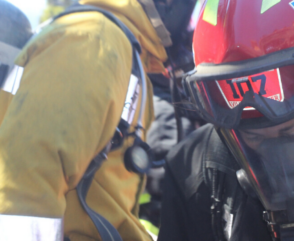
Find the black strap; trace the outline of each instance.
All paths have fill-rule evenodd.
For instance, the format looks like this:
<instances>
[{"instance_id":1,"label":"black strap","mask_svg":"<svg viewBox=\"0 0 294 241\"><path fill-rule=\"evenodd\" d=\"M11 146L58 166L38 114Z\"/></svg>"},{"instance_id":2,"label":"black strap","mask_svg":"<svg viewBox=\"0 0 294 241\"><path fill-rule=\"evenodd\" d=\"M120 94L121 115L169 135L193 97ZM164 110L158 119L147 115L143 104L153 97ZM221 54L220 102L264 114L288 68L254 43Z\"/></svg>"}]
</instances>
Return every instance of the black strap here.
<instances>
[{"instance_id":1,"label":"black strap","mask_svg":"<svg viewBox=\"0 0 294 241\"><path fill-rule=\"evenodd\" d=\"M217 170L218 169L213 169L212 178L212 192L211 199L212 197L211 216L212 226L215 238L216 241L226 241L226 240L223 229L222 223L223 209L222 211L223 205L223 193L226 174Z\"/></svg>"},{"instance_id":2,"label":"black strap","mask_svg":"<svg viewBox=\"0 0 294 241\"><path fill-rule=\"evenodd\" d=\"M91 209L86 202L86 197L93 178L95 173L100 167L102 163L107 157L107 155L111 147L110 142L107 147L101 152L96 156L90 164L82 179L79 183L76 189L78 194L79 199L82 206L87 213L90 217L95 225L103 241L123 241L119 234L117 230L103 217L99 214Z\"/></svg>"},{"instance_id":3,"label":"black strap","mask_svg":"<svg viewBox=\"0 0 294 241\"><path fill-rule=\"evenodd\" d=\"M211 189L212 206L211 207L212 226L215 238L215 240L220 241L227 240L224 231L223 221L224 207L226 206L227 210L232 214L235 214L235 212L241 204L242 200L243 194L242 190L241 190L236 177L236 171L240 169L239 165L236 162L226 146L224 144L215 130L213 130L209 138L206 152L204 156L204 178L205 182Z\"/></svg>"}]
</instances>

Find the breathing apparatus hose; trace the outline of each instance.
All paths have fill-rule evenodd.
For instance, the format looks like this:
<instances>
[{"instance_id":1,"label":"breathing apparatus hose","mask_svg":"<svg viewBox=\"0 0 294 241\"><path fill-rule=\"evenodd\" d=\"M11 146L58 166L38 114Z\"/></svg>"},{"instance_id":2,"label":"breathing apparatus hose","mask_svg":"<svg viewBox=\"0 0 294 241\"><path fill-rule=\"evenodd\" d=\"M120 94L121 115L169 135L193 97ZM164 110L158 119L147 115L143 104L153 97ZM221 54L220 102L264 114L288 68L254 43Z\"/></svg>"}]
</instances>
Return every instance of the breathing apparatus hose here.
<instances>
[{"instance_id":1,"label":"breathing apparatus hose","mask_svg":"<svg viewBox=\"0 0 294 241\"><path fill-rule=\"evenodd\" d=\"M171 82L170 86L171 92L172 102L174 109L176 122L177 128L177 142L180 142L184 137L184 135L183 126L179 109L179 104L181 101L179 90L178 91L177 84L174 69L174 63L171 56L170 49L167 49L168 58L170 62L171 66L171 71L170 76Z\"/></svg>"}]
</instances>

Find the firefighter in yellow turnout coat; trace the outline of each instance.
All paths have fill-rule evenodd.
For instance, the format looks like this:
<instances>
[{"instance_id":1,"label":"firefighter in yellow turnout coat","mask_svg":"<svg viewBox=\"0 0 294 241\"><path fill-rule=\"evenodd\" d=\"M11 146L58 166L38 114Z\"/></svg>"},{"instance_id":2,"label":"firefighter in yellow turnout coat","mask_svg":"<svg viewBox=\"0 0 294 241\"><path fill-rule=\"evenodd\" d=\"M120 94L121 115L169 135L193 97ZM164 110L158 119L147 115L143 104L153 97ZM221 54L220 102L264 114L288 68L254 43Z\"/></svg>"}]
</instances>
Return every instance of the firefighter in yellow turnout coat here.
<instances>
[{"instance_id":1,"label":"firefighter in yellow turnout coat","mask_svg":"<svg viewBox=\"0 0 294 241\"><path fill-rule=\"evenodd\" d=\"M62 240L62 232L73 241L85 241L100 240L100 236L91 220L80 205L75 188L82 177L91 160L102 150L112 137L120 119L129 82L133 60L131 44L123 32L110 20L99 12L80 12L61 17L46 27L28 43L16 60L17 65L24 67L24 71L19 89L13 98L1 122L0 133L0 240L11 241L18 237L25 241L46 240ZM144 176L129 172L125 169L123 159L124 152L134 139L128 138L120 149L110 153L107 160L96 173L87 196L87 202L92 209L106 218L119 232L123 240L142 241L151 239L138 220L138 198L144 186ZM163 63L167 58L163 44L141 4L136 0L85 0L80 3L97 6L111 12L125 24L140 42L142 49L141 58L146 72L159 73L163 71ZM152 88L148 80L147 100L143 122L146 131L153 119ZM133 123L135 124L138 115L138 109Z\"/></svg>"}]
</instances>

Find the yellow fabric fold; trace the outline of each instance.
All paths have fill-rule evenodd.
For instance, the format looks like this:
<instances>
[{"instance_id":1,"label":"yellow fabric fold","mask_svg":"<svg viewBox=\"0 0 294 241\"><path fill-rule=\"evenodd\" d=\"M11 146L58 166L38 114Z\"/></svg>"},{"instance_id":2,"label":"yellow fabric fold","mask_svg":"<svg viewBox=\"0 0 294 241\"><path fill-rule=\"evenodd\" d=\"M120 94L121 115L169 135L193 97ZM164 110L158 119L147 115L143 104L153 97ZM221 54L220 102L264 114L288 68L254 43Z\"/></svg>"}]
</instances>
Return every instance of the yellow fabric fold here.
<instances>
[{"instance_id":1,"label":"yellow fabric fold","mask_svg":"<svg viewBox=\"0 0 294 241\"><path fill-rule=\"evenodd\" d=\"M150 21L139 2L136 0L81 0L80 3L83 4L88 4L103 8L111 12L123 22L132 32L139 41L143 49L143 52L141 56L145 68L148 73L161 73L164 69L163 62L166 62L167 56L165 49L162 44L160 39L157 34Z\"/></svg>"}]
</instances>

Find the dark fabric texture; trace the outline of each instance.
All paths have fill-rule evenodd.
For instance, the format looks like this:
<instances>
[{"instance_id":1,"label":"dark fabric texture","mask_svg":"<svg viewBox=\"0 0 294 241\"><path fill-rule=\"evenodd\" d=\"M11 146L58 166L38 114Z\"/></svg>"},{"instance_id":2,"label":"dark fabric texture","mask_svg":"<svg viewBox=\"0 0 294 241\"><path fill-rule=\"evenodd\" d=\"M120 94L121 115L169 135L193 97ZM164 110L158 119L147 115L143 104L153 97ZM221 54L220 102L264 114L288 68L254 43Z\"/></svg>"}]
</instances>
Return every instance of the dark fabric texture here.
<instances>
[{"instance_id":1,"label":"dark fabric texture","mask_svg":"<svg viewBox=\"0 0 294 241\"><path fill-rule=\"evenodd\" d=\"M155 119L150 128L147 134L147 142L153 152L156 161L163 161L165 158L168 151L172 149L174 145L176 145L178 136L176 119L175 116L175 110L172 101L170 86L170 80L161 74L150 74L148 75L152 83L154 94L153 99L155 115ZM140 210L139 217L149 221L155 226L159 226L160 220L161 201L163 185L163 180L165 169L163 167L151 169L147 175L147 181L146 190L151 196L151 202L140 206ZM192 123L186 118L181 118L183 126L184 135L188 135L193 129Z\"/></svg>"},{"instance_id":2,"label":"dark fabric texture","mask_svg":"<svg viewBox=\"0 0 294 241\"><path fill-rule=\"evenodd\" d=\"M212 203L211 194L212 177L211 170L216 169L226 174L222 198L223 200L223 213L226 209L234 216L230 241L272 241L267 228L267 224L263 221L262 214L264 209L259 200L251 198L244 193L237 180L235 172L239 167L230 153L222 143L217 134L214 128L211 124L207 124L194 132L172 149L167 156L166 175L164 180L163 201L161 221L161 227L158 241L174 240L189 241L215 241L211 219L211 208ZM227 226L224 220L223 225L223 230Z\"/></svg>"},{"instance_id":3,"label":"dark fabric texture","mask_svg":"<svg viewBox=\"0 0 294 241\"><path fill-rule=\"evenodd\" d=\"M161 74L148 74L148 76L150 79L154 88L154 95L161 95L162 92L168 93L169 99L170 99L169 102L171 102L170 89L170 82L169 78L168 78Z\"/></svg>"},{"instance_id":4,"label":"dark fabric texture","mask_svg":"<svg viewBox=\"0 0 294 241\"><path fill-rule=\"evenodd\" d=\"M259 200L251 198L250 196L245 196L242 205L237 212L234 223L233 227L232 234L230 241L273 241L268 230L266 222L262 218L262 214L264 209Z\"/></svg>"},{"instance_id":5,"label":"dark fabric texture","mask_svg":"<svg viewBox=\"0 0 294 241\"><path fill-rule=\"evenodd\" d=\"M168 154L166 158L171 171L178 185L187 199L194 193L198 191L197 190L200 185L204 180L203 171L204 168L202 159L204 158L205 151L207 148L207 142L213 130L213 126L209 125L205 125L192 133L184 140L175 146ZM194 157L199 161L192 161L196 159Z\"/></svg>"},{"instance_id":6,"label":"dark fabric texture","mask_svg":"<svg viewBox=\"0 0 294 241\"><path fill-rule=\"evenodd\" d=\"M160 160L164 159L168 152L177 142L177 128L175 116L174 107L172 103L171 95L169 87L169 80L162 75L148 75L153 85L154 94L153 99L154 107L155 119L150 128L147 134L147 143L151 148L154 154L156 160ZM180 119L182 120L184 135L188 135L194 129L191 122L187 118L183 117Z\"/></svg>"},{"instance_id":7,"label":"dark fabric texture","mask_svg":"<svg viewBox=\"0 0 294 241\"><path fill-rule=\"evenodd\" d=\"M215 241L213 235L212 229L210 224L211 222L210 208L211 204L210 192L206 185L202 181L197 192L188 199L185 198L182 191L176 183L172 176L171 172L167 166L167 168L164 183L163 204L161 212L161 226L158 241L193 241L197 240L202 241Z\"/></svg>"}]
</instances>

